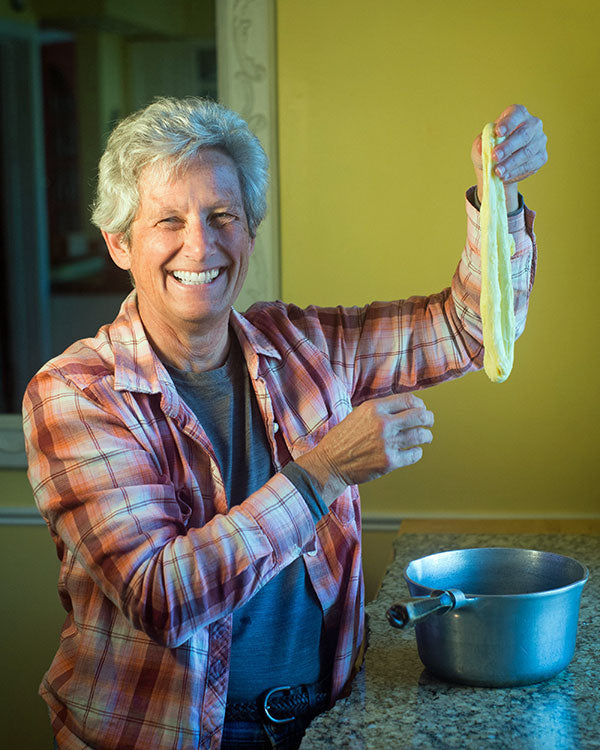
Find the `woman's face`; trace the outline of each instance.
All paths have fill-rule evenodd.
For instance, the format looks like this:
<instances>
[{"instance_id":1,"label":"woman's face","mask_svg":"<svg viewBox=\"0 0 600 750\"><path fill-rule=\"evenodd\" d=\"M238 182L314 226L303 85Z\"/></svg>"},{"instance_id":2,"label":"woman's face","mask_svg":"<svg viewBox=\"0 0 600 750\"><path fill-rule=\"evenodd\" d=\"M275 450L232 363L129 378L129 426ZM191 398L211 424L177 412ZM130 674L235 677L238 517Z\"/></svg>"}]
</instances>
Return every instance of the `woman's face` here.
<instances>
[{"instance_id":1,"label":"woman's face","mask_svg":"<svg viewBox=\"0 0 600 750\"><path fill-rule=\"evenodd\" d=\"M148 333L174 331L193 334L228 325L230 310L242 287L247 274L249 260L254 248L254 239L250 236L236 167L231 158L218 150L208 149L182 174L167 180L158 167L149 167L142 173L139 184L140 204L131 228L129 244L119 235L105 235L111 254L117 265L130 271L135 281L140 315Z\"/></svg>"}]
</instances>

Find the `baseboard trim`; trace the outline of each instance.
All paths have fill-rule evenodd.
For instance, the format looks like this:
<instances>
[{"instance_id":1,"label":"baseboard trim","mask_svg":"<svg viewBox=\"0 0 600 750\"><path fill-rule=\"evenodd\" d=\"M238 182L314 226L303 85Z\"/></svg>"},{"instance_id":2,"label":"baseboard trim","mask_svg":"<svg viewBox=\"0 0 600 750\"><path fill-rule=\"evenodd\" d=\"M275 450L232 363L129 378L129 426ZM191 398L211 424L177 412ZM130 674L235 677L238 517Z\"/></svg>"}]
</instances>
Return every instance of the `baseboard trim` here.
<instances>
[{"instance_id":1,"label":"baseboard trim","mask_svg":"<svg viewBox=\"0 0 600 750\"><path fill-rule=\"evenodd\" d=\"M391 532L398 531L402 523L403 517L399 515L383 515L366 513L362 515L362 532Z\"/></svg>"},{"instance_id":2,"label":"baseboard trim","mask_svg":"<svg viewBox=\"0 0 600 750\"><path fill-rule=\"evenodd\" d=\"M44 525L46 524L36 507L24 507L0 507L0 526L5 525L31 526ZM376 515L372 516L368 514L362 517L362 525L363 531L372 532L392 532L398 530L402 521L402 516L382 516Z\"/></svg>"},{"instance_id":3,"label":"baseboard trim","mask_svg":"<svg viewBox=\"0 0 600 750\"><path fill-rule=\"evenodd\" d=\"M546 516L534 515L491 515L487 516L462 514L458 515L434 514L380 514L367 512L362 515L362 530L368 532L390 532L397 531L404 520L470 520L475 521L512 520L600 520L600 515L590 514L570 514ZM44 520L35 506L6 506L0 508L0 525L46 525Z\"/></svg>"},{"instance_id":4,"label":"baseboard trim","mask_svg":"<svg viewBox=\"0 0 600 750\"><path fill-rule=\"evenodd\" d=\"M21 525L32 526L45 525L45 522L36 507L22 506L24 507L0 507L0 525Z\"/></svg>"}]
</instances>

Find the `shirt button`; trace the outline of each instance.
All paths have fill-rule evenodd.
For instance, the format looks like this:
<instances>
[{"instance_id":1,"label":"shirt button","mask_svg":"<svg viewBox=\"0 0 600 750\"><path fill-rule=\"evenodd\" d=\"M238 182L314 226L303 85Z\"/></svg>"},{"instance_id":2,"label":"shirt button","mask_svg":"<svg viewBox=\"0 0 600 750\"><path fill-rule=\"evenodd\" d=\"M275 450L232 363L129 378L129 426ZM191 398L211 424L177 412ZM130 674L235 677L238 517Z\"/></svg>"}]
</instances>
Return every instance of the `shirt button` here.
<instances>
[{"instance_id":1,"label":"shirt button","mask_svg":"<svg viewBox=\"0 0 600 750\"><path fill-rule=\"evenodd\" d=\"M273 430L274 434L278 432L279 430L279 426L277 422L273 422Z\"/></svg>"}]
</instances>

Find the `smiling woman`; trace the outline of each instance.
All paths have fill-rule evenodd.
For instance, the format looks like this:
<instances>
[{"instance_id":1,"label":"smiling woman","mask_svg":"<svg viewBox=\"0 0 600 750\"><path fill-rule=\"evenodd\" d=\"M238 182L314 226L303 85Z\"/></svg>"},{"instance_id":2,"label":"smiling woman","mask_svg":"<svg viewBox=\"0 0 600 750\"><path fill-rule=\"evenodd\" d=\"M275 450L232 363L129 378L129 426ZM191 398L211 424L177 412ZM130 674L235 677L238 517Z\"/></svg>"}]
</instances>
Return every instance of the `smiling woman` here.
<instances>
[{"instance_id":1,"label":"smiling woman","mask_svg":"<svg viewBox=\"0 0 600 750\"><path fill-rule=\"evenodd\" d=\"M262 146L239 115L210 101L191 97L184 99L161 98L122 121L111 135L99 167L98 192L92 219L102 232L115 265L130 272L136 287L139 311L149 339L167 364L200 372L221 365L229 348L229 314L246 278L257 228L266 213L266 191L268 180L268 160Z\"/></svg>"}]
</instances>

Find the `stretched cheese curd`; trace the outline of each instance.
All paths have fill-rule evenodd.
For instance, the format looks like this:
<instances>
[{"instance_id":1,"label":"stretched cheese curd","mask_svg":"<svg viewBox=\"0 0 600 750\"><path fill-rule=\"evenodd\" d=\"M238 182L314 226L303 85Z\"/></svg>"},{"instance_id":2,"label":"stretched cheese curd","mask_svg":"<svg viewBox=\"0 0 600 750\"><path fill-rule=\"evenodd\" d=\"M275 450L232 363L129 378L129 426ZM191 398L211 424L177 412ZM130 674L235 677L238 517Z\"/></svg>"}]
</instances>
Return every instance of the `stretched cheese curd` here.
<instances>
[{"instance_id":1,"label":"stretched cheese curd","mask_svg":"<svg viewBox=\"0 0 600 750\"><path fill-rule=\"evenodd\" d=\"M492 382L502 382L509 377L513 364L515 332L514 303L510 259L515 249L514 239L509 233L503 182L493 173L492 152L495 145L503 140L494 135L494 123L488 123L482 131L483 194L480 198L481 254L482 285L480 302L484 348L484 370Z\"/></svg>"}]
</instances>

